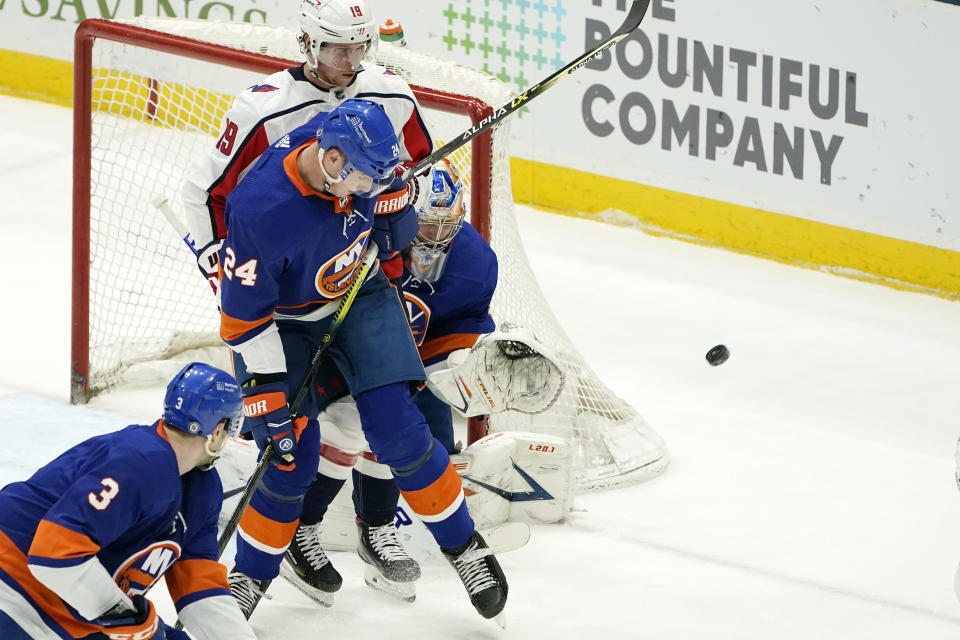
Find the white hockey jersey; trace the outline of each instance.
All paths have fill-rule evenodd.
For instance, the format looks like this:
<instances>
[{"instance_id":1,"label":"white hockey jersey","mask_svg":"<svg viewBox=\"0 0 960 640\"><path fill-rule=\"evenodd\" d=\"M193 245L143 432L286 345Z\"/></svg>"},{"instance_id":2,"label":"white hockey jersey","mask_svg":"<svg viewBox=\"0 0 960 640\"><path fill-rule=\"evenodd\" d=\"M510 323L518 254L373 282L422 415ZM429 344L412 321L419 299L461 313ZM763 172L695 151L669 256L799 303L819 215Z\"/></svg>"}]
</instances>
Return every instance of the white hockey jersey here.
<instances>
[{"instance_id":1,"label":"white hockey jersey","mask_svg":"<svg viewBox=\"0 0 960 640\"><path fill-rule=\"evenodd\" d=\"M419 161L433 150L433 142L427 130L418 104L408 84L396 74L380 66L365 63L348 87L328 89L319 88L306 77L302 66L291 68L269 76L240 94L225 115L220 137L205 156L195 159L187 173L182 195L189 229L198 251L198 266L205 275L215 274L217 250L227 231L224 215L226 198L261 154L270 146L320 112L330 111L349 98L364 98L382 104L394 126L400 145L400 162L406 163Z\"/></svg>"}]
</instances>

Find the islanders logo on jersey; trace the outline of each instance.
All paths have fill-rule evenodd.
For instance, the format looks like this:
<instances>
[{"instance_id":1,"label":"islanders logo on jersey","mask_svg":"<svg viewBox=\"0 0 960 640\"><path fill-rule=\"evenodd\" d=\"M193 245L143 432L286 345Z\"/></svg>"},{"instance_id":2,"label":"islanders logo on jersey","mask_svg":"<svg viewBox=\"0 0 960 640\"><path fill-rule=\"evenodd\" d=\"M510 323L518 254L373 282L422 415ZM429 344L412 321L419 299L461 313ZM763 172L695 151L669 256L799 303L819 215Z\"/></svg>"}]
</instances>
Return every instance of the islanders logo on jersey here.
<instances>
[{"instance_id":1,"label":"islanders logo on jersey","mask_svg":"<svg viewBox=\"0 0 960 640\"><path fill-rule=\"evenodd\" d=\"M351 284L355 271L362 261L368 238L370 234L369 229L360 234L356 240L346 249L332 258L320 267L315 276L315 285L317 290L322 296L332 299L339 297Z\"/></svg>"},{"instance_id":2,"label":"islanders logo on jersey","mask_svg":"<svg viewBox=\"0 0 960 640\"><path fill-rule=\"evenodd\" d=\"M129 596L146 593L180 556L181 552L181 546L175 542L167 540L155 543L143 550L137 552L121 564L114 574L113 578L122 591Z\"/></svg>"},{"instance_id":3,"label":"islanders logo on jersey","mask_svg":"<svg viewBox=\"0 0 960 640\"><path fill-rule=\"evenodd\" d=\"M408 291L404 291L404 296L407 308L407 313L412 334L418 347L422 345L429 325L430 315L430 308L423 300Z\"/></svg>"}]
</instances>

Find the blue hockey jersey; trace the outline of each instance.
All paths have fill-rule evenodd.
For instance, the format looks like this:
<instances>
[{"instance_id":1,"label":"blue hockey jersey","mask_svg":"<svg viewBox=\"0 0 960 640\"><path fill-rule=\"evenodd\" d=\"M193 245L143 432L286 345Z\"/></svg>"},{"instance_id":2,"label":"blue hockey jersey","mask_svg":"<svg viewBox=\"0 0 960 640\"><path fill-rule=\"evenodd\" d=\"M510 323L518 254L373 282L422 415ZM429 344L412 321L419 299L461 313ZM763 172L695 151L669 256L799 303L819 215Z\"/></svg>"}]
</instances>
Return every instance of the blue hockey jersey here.
<instances>
[{"instance_id":1,"label":"blue hockey jersey","mask_svg":"<svg viewBox=\"0 0 960 640\"><path fill-rule=\"evenodd\" d=\"M273 318L317 319L332 313L340 297L350 285L368 244L378 203L377 199L352 197L340 199L314 190L300 176L296 164L298 155L315 140L317 126L327 114L322 113L269 148L229 196L226 208L228 234L220 251L221 279L221 338L230 346L242 352L243 345L274 326ZM406 202L404 190L397 197Z\"/></svg>"},{"instance_id":2,"label":"blue hockey jersey","mask_svg":"<svg viewBox=\"0 0 960 640\"><path fill-rule=\"evenodd\" d=\"M116 601L117 593L109 581L87 579L104 570L127 596L146 593L163 575L178 611L207 597L230 596L225 567L218 563L217 521L222 501L222 487L217 472L195 469L180 476L176 457L159 421L151 426L134 425L113 433L94 437L72 448L33 474L28 480L12 483L0 490L0 608L16 619L38 614L48 628L63 638L81 638L102 629L92 619L103 612L104 606ZM77 610L56 594L81 594L71 599ZM17 611L18 607L31 607L33 611Z\"/></svg>"},{"instance_id":3,"label":"blue hockey jersey","mask_svg":"<svg viewBox=\"0 0 960 640\"><path fill-rule=\"evenodd\" d=\"M488 310L497 284L498 267L495 253L476 230L465 221L462 229L455 237L442 275L436 283L427 283L414 279L408 270L404 270L403 290L411 326L424 365L428 366L442 360L454 350L472 347L480 335L494 331L495 324Z\"/></svg>"}]
</instances>

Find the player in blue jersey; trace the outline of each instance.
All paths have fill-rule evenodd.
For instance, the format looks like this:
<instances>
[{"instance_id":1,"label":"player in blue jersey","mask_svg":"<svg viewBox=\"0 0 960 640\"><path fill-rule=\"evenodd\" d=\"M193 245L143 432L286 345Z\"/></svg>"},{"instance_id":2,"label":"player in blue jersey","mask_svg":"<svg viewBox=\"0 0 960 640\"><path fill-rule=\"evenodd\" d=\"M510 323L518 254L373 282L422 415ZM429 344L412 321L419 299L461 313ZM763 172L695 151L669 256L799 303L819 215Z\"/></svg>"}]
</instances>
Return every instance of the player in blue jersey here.
<instances>
[{"instance_id":1,"label":"player in blue jersey","mask_svg":"<svg viewBox=\"0 0 960 640\"><path fill-rule=\"evenodd\" d=\"M222 500L221 479L210 467L241 422L242 389L229 374L202 363L190 363L167 385L162 418L150 426L137 425L89 439L65 452L24 481L12 483L0 490L0 637L4 640L87 638L109 637L113 640L188 640L187 634L164 625L145 594L163 576L182 622L196 640L251 639L256 638L230 594L225 568L218 561L217 521Z\"/></svg>"},{"instance_id":2,"label":"player in blue jersey","mask_svg":"<svg viewBox=\"0 0 960 640\"><path fill-rule=\"evenodd\" d=\"M381 215L375 195L392 186L399 154L396 136L382 105L364 100L348 100L330 112L319 115L269 148L229 196L226 211L228 233L220 252L221 337L233 349L235 372L244 389L245 424L261 447L271 440L280 464L270 466L240 521L236 565L229 582L245 614L253 611L267 583L278 575L280 562L297 529L306 492L316 474L320 444L316 417L324 406L314 387L296 417L289 415L288 394L298 388L342 294L347 290L372 238L384 256L406 245L419 229L413 207ZM410 392L427 379L401 303L383 273L375 270L363 285L328 352L357 403L364 434L378 460L389 467L400 490L457 569L477 610L487 618L500 614L508 592L505 577L467 512L460 480L453 469L446 449L435 441Z\"/></svg>"},{"instance_id":3,"label":"player in blue jersey","mask_svg":"<svg viewBox=\"0 0 960 640\"><path fill-rule=\"evenodd\" d=\"M329 112L347 99L364 98L383 105L397 135L401 163L416 163L432 151L433 142L424 122L424 115L409 85L401 76L372 62L378 45L376 22L366 0L299 0L297 7L298 39L305 63L270 75L238 95L231 108L224 114L221 135L202 157L197 157L185 176L183 199L188 226L197 251L197 265L216 291L220 281L218 254L227 231L225 209L227 197L265 150L321 112ZM343 580L319 546L300 529L290 546L290 557L301 556L301 564L295 568L314 584L334 592L340 588ZM379 195L381 212L403 208L408 194L401 183L399 191L387 191ZM380 268L390 279L398 278L402 272L401 259L382 262ZM399 490L394 486L390 489L395 501ZM377 529L376 534L381 537L390 530Z\"/></svg>"},{"instance_id":4,"label":"player in blue jersey","mask_svg":"<svg viewBox=\"0 0 960 640\"><path fill-rule=\"evenodd\" d=\"M472 346L481 335L492 331L496 327L488 309L497 281L497 261L493 250L471 226L464 222L462 183L454 166L443 159L417 185L418 232L415 240L404 252L403 291L414 338L425 366L444 361L449 351ZM315 541L317 525L352 472L354 489L353 498L357 516L358 550L366 565L366 582L409 601L415 597L413 582L420 577L419 566L400 549L393 527L399 496L390 470L367 449L353 399L335 402L349 393L337 370L328 366L319 377L326 403L334 402L320 417L322 444L319 472L306 497L305 510L296 536ZM415 403L425 416L435 439L450 453L455 453L451 408L425 388L416 394ZM317 588L291 575L286 564L281 568L284 575L309 596L328 606L334 602L330 588ZM292 567L309 563L309 554L295 550L289 553Z\"/></svg>"},{"instance_id":5,"label":"player in blue jersey","mask_svg":"<svg viewBox=\"0 0 960 640\"><path fill-rule=\"evenodd\" d=\"M495 348L485 362L510 373L494 377L486 372L467 376L468 380L483 378L490 394L498 394L497 407L483 406L481 413L492 413L508 407L534 412L542 410L554 399L562 381L559 371L539 353L529 352L527 358L504 359L495 344L503 338L516 345L519 334L492 333L496 327L489 310L497 283L498 268L496 254L475 229L464 220L463 185L453 164L444 160L433 166L414 196L419 222L416 238L403 252L405 265L402 286L412 332L426 370L448 376L451 367L450 356L490 344ZM317 528L333 500L352 473L360 555L366 564L367 583L407 600L415 599L414 583L420 573L398 553L396 536L378 535L370 522L392 530L398 496L389 492L393 481L389 471L366 446L356 408L336 370L326 370L320 377L325 400L332 403L320 417L322 444L319 472L305 499L301 529ZM415 402L426 418L434 437L452 454L456 452L451 405L429 386L415 395ZM288 576L300 589L322 604L330 605L333 599ZM510 385L498 382L504 378L521 383L528 398L526 405L511 394ZM545 373L536 384L531 384L530 372Z\"/></svg>"}]
</instances>

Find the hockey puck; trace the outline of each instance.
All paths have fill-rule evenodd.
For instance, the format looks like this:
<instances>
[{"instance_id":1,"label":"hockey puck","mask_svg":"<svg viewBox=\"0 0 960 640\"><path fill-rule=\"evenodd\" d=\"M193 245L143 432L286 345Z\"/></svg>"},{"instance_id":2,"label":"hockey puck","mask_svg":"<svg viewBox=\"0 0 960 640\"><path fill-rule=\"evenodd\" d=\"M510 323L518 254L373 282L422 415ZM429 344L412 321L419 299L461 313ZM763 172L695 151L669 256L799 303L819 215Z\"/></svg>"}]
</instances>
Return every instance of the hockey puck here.
<instances>
[{"instance_id":1,"label":"hockey puck","mask_svg":"<svg viewBox=\"0 0 960 640\"><path fill-rule=\"evenodd\" d=\"M712 366L718 366L726 361L730 354L728 348L724 345L720 344L713 347L707 352L706 357L707 362Z\"/></svg>"}]
</instances>

